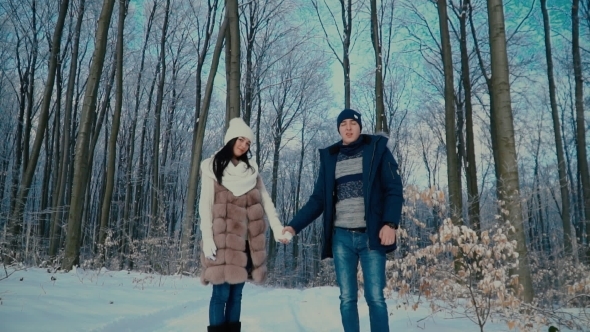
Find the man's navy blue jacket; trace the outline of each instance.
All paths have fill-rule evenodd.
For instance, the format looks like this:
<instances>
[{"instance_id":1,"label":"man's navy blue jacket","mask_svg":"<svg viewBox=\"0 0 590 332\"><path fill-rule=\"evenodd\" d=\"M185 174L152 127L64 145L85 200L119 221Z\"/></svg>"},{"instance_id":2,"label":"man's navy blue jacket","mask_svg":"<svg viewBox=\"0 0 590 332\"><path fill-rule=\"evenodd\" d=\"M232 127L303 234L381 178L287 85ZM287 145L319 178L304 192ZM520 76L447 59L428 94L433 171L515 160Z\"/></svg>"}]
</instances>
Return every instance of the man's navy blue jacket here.
<instances>
[{"instance_id":1,"label":"man's navy blue jacket","mask_svg":"<svg viewBox=\"0 0 590 332\"><path fill-rule=\"evenodd\" d=\"M362 166L363 172L363 193L365 208L365 217L370 249L388 252L396 250L396 243L388 246L381 245L379 232L386 223L399 224L403 201L403 189L400 176L397 171L398 165L391 152L387 147L387 137L375 135L360 135L363 142ZM340 142L323 149L319 149L320 157L320 165L319 174L313 192L308 201L299 211L289 224L298 233L323 213L322 259L332 257L332 240L335 211L335 169L340 146Z\"/></svg>"}]
</instances>

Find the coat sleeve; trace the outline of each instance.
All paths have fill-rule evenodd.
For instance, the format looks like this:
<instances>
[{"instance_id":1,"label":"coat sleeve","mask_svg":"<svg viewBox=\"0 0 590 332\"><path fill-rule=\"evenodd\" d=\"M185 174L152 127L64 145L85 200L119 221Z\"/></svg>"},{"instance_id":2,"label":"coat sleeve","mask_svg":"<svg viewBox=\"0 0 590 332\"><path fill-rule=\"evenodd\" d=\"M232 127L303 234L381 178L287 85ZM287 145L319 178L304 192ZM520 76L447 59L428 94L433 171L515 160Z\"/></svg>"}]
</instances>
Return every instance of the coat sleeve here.
<instances>
[{"instance_id":1,"label":"coat sleeve","mask_svg":"<svg viewBox=\"0 0 590 332\"><path fill-rule=\"evenodd\" d=\"M324 163L320 161L320 167L318 177L314 186L313 192L306 204L302 207L288 225L292 227L297 234L317 218L324 212L325 190L325 168Z\"/></svg>"},{"instance_id":2,"label":"coat sleeve","mask_svg":"<svg viewBox=\"0 0 590 332\"><path fill-rule=\"evenodd\" d=\"M403 187L401 177L398 173L398 165L390 150L386 149L384 157L382 158L381 171L381 177L384 188L384 200L383 223L392 223L399 226L404 199L403 196Z\"/></svg>"},{"instance_id":3,"label":"coat sleeve","mask_svg":"<svg viewBox=\"0 0 590 332\"><path fill-rule=\"evenodd\" d=\"M279 242L278 241L282 234L283 227L279 219L279 217L273 202L263 182L261 177L259 176L257 181L260 181L259 186L259 190L261 194L261 203L263 207L273 233L275 241Z\"/></svg>"},{"instance_id":4,"label":"coat sleeve","mask_svg":"<svg viewBox=\"0 0 590 332\"><path fill-rule=\"evenodd\" d=\"M213 222L212 212L212 208L214 203L214 180L207 176L201 176L201 189L199 203L200 229L202 234L202 238L213 238L212 222Z\"/></svg>"}]
</instances>

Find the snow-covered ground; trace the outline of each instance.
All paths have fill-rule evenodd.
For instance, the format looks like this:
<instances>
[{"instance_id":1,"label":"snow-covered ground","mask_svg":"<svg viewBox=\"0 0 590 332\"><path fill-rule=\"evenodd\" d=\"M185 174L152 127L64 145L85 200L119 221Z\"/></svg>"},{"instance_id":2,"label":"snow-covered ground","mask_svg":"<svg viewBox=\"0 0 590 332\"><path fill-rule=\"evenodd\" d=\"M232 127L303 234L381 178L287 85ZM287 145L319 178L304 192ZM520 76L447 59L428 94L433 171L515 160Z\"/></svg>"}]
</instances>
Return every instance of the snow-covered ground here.
<instances>
[{"instance_id":1,"label":"snow-covered ground","mask_svg":"<svg viewBox=\"0 0 590 332\"><path fill-rule=\"evenodd\" d=\"M0 280L0 331L171 331L206 331L211 286L204 286L195 277L165 276L123 271L84 271L80 269L65 273L48 273L46 269L33 268L16 272L7 279ZM342 331L340 323L338 289L334 287L321 287L305 289L282 289L258 286L247 283L244 289L242 304L242 331L249 332L314 332ZM447 332L464 331L479 331L478 327L468 319L448 316L442 313L432 315L426 304L414 310L405 307L395 296L387 301L390 317L389 324L391 331ZM368 307L362 296L359 300L359 313L361 321L361 331L369 331ZM500 322L489 322L484 331L509 331L508 327Z\"/></svg>"}]
</instances>

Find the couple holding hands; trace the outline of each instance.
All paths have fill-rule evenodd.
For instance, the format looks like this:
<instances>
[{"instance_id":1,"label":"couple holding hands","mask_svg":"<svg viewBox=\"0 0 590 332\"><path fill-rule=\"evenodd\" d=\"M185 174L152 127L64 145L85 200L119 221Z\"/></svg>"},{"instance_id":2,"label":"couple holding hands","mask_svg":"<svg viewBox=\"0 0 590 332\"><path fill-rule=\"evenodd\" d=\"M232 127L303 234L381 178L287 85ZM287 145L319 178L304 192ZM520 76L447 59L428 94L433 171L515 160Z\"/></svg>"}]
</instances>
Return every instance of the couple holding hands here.
<instances>
[{"instance_id":1,"label":"couple holding hands","mask_svg":"<svg viewBox=\"0 0 590 332\"><path fill-rule=\"evenodd\" d=\"M403 200L403 191L397 163L387 145L388 138L380 135L361 135L362 127L361 114L351 109L344 109L337 118L337 127L342 140L320 151L320 165L319 174L311 197L286 227L282 226L273 203L260 177L256 163L247 157L255 134L241 118L232 118L224 138L224 147L212 157L203 161L201 165L202 176L201 193L199 203L200 229L202 233L202 282L214 284L209 309L209 332L241 331L240 316L242 292L246 280L261 284L265 279L267 271L266 227L265 214L273 231L275 241L287 244L298 233L323 213L323 242L321 258L334 258L335 272L340 291L340 310L344 332L359 331L357 267L360 262L364 277L364 295L369 307L371 332L389 332L387 305L384 298L386 253L396 249L396 232L400 219Z\"/></svg>"}]
</instances>

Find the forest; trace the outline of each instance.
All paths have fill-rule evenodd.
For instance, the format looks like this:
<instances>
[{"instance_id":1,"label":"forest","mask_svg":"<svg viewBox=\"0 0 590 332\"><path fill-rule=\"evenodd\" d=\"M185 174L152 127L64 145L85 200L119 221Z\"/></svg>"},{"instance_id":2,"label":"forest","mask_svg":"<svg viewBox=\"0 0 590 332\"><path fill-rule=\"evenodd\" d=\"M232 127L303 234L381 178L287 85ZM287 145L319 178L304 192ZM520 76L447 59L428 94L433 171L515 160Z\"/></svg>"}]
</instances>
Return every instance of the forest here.
<instances>
[{"instance_id":1,"label":"forest","mask_svg":"<svg viewBox=\"0 0 590 332\"><path fill-rule=\"evenodd\" d=\"M501 317L511 327L531 328L531 322L557 322L576 330L590 327L590 177L587 135L590 129L590 0L118 0L1 0L0 9L0 255L3 266L0 281L21 268L36 267L67 271L75 268L143 271L168 275L199 276L201 250L198 206L200 162L220 149L228 120L241 116L257 135L250 150L285 226L312 193L319 166L318 150L339 140L335 117L344 108L354 108L363 114L363 133L387 135L404 185L405 202L398 238L398 250L387 257L388 292L397 296L418 295L437 301L432 310L460 310L482 329L489 317ZM316 222L286 245L275 243L269 229L269 285L299 289L336 284L332 262L320 259L321 222Z\"/></svg>"}]
</instances>

